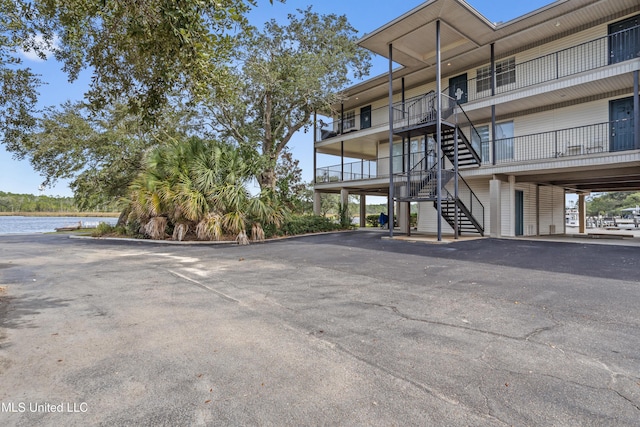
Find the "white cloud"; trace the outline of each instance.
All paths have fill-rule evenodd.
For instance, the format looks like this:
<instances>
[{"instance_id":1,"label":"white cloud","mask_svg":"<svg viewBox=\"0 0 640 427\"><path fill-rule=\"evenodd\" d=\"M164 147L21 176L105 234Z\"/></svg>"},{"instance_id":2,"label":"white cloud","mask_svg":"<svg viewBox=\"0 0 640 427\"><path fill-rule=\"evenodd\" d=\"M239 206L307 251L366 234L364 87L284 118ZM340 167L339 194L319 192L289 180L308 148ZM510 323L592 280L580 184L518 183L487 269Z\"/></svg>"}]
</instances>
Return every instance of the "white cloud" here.
<instances>
[{"instance_id":1,"label":"white cloud","mask_svg":"<svg viewBox=\"0 0 640 427\"><path fill-rule=\"evenodd\" d=\"M53 53L53 49L56 49L58 46L58 37L54 35L51 45L49 49L46 48L47 44L44 39L42 35L37 35L33 40L33 45L40 47L45 54L46 58L49 58ZM25 59L36 62L41 62L44 60L32 49L26 51L20 48L19 52Z\"/></svg>"}]
</instances>

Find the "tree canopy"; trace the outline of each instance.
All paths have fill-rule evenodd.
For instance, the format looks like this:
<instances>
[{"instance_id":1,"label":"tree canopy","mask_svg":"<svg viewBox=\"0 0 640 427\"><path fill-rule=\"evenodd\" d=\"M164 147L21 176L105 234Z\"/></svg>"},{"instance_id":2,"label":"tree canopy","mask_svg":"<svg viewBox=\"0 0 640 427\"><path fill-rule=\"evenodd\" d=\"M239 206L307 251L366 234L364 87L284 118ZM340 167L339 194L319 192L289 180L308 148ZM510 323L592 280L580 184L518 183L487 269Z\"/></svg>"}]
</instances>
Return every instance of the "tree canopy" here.
<instances>
[{"instance_id":1,"label":"tree canopy","mask_svg":"<svg viewBox=\"0 0 640 427\"><path fill-rule=\"evenodd\" d=\"M0 71L5 89L0 96L0 138L9 150L20 158L28 158L48 186L59 179L72 179L71 187L81 208L90 209L123 196L142 170L150 170L145 157L168 141L186 141L194 135L206 141L212 134L225 143L232 142L246 162L257 165L252 170L262 189L283 199L284 204L293 208L304 189L290 186L300 181L299 168L286 148L295 132L311 129L313 113L318 110L327 111L342 99L341 91L353 77L359 78L369 73L370 55L356 44L357 33L344 16L316 14L310 7L289 16L286 25L270 20L261 31L248 25L244 14L257 0L204 0L181 2L168 0L0 0L4 8L0 13ZM68 103L36 112L38 78L20 63L20 50L34 51L44 59L52 53L72 80L85 68L92 73L91 85L83 103Z\"/></svg>"},{"instance_id":2,"label":"tree canopy","mask_svg":"<svg viewBox=\"0 0 640 427\"><path fill-rule=\"evenodd\" d=\"M276 188L275 168L279 157L295 133L311 128L313 112L320 110L326 111L342 99L341 91L350 81L351 76L358 78L368 74L370 67L370 54L356 45L356 31L348 22L346 17L333 14L319 15L310 8L298 11L299 15L289 14L287 25L280 25L274 19L266 24L262 32L255 29L240 36L237 59L240 66L233 73L238 97L210 102L210 109L215 119L214 124L222 135L233 138L239 145L251 147L261 156L262 168L257 177L262 188Z\"/></svg>"},{"instance_id":3,"label":"tree canopy","mask_svg":"<svg viewBox=\"0 0 640 427\"><path fill-rule=\"evenodd\" d=\"M45 186L51 185L60 179L70 179L77 206L83 210L94 209L98 206L112 202L125 195L129 185L140 170L145 153L166 138L182 137L188 133L189 119L184 112L173 111L172 114L162 114L163 122L157 122L155 127L149 127L142 124L137 115L131 115L126 107L120 104L106 108L98 113L94 113L82 102L67 102L58 108L50 107L43 112L32 133L25 137L17 152L29 158L34 169L43 176Z\"/></svg>"},{"instance_id":4,"label":"tree canopy","mask_svg":"<svg viewBox=\"0 0 640 427\"><path fill-rule=\"evenodd\" d=\"M597 216L602 215L606 216L611 215L619 215L622 213L621 209L628 208L635 208L636 206L640 206L640 192L610 192L606 193L599 193L592 195L587 198L587 215L592 216Z\"/></svg>"},{"instance_id":5,"label":"tree canopy","mask_svg":"<svg viewBox=\"0 0 640 427\"><path fill-rule=\"evenodd\" d=\"M39 35L40 49L52 50L57 60L61 61L71 81L75 80L82 69L89 69L92 73L91 85L86 97L97 108L126 100L133 111L139 110L151 115L164 107L172 94L178 93L191 99L226 91L226 68L233 46L233 33L248 25L244 14L256 4L256 0L209 0L187 1L161 0L42 0L35 2L27 0L14 0L23 29L31 33L22 33L22 48L27 49L38 49L35 39Z\"/></svg>"}]
</instances>

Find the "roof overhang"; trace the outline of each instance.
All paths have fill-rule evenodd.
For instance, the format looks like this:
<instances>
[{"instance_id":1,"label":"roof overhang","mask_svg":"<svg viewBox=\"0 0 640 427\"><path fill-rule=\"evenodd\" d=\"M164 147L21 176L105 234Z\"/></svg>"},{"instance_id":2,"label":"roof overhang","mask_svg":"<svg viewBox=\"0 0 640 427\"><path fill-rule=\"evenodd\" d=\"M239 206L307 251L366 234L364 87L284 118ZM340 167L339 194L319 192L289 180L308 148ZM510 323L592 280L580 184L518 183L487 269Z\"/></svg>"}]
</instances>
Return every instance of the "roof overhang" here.
<instances>
[{"instance_id":1,"label":"roof overhang","mask_svg":"<svg viewBox=\"0 0 640 427\"><path fill-rule=\"evenodd\" d=\"M429 0L361 38L358 44L376 54L389 59L389 45L393 61L402 67L393 71L394 91L399 89L399 80L403 78L407 89L435 79L437 54L436 45L436 23L440 21L442 75L452 75L489 62L492 43L494 47L494 54L497 59L564 36L600 23L638 11L638 0L558 0L506 23L492 23L464 0ZM388 73L348 87L344 92L347 98L344 103L346 108L361 104L366 99L374 100L384 96L387 89Z\"/></svg>"}]
</instances>

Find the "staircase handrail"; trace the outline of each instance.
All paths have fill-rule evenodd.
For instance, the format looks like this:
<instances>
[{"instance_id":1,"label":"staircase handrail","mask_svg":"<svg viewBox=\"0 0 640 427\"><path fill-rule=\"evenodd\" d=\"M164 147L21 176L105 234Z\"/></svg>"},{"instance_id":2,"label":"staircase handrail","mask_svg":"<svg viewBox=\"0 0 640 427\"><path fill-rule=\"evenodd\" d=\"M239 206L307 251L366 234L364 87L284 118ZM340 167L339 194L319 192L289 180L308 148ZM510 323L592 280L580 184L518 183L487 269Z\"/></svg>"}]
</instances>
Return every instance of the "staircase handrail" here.
<instances>
[{"instance_id":1,"label":"staircase handrail","mask_svg":"<svg viewBox=\"0 0 640 427\"><path fill-rule=\"evenodd\" d=\"M409 169L409 172L413 172L419 166L423 164L423 162L427 161L430 155L434 156L435 158L435 150L431 149L430 149L422 159ZM432 170L438 163L437 161L429 170ZM423 168L417 169L419 170L423 170L425 171L429 169Z\"/></svg>"},{"instance_id":2,"label":"staircase handrail","mask_svg":"<svg viewBox=\"0 0 640 427\"><path fill-rule=\"evenodd\" d=\"M481 147L478 147L478 151L474 146L473 141L473 134L477 135L477 140L481 142L481 137L479 133L475 127L465 111L459 103L458 102L457 106L465 117L469 125L471 130L470 147L474 152L479 159L480 157Z\"/></svg>"},{"instance_id":3,"label":"staircase handrail","mask_svg":"<svg viewBox=\"0 0 640 427\"><path fill-rule=\"evenodd\" d=\"M424 100L430 98L434 98L436 92L432 90L427 93L410 98L407 100L396 102L392 104L392 109L394 112L393 123L395 124L399 122L401 123L406 120L407 121L406 126L410 125L415 118L410 113L415 106L425 102ZM401 116L397 116L396 113L401 113Z\"/></svg>"},{"instance_id":4,"label":"staircase handrail","mask_svg":"<svg viewBox=\"0 0 640 427\"><path fill-rule=\"evenodd\" d=\"M469 205L467 208L471 214L480 224L484 230L484 213L485 209L483 204L473 191L469 185L463 177L458 173L458 177L462 182L466 188L469 192ZM480 210L480 215L474 215L474 206L476 206L476 211ZM460 201L464 203L464 201L459 197ZM480 220L477 220L479 216Z\"/></svg>"}]
</instances>

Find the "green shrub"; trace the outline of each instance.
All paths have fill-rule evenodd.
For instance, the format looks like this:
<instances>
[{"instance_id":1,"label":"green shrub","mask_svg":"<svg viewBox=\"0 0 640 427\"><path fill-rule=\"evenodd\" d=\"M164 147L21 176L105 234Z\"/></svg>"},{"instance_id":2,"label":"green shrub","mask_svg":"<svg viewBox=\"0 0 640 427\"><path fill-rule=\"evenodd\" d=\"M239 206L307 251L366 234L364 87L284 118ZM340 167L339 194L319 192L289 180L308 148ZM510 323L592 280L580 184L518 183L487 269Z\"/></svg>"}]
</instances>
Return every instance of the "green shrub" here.
<instances>
[{"instance_id":1,"label":"green shrub","mask_svg":"<svg viewBox=\"0 0 640 427\"><path fill-rule=\"evenodd\" d=\"M114 226L104 222L100 222L94 230L92 231L91 236L94 237L100 237L108 235L126 235L127 233L125 226Z\"/></svg>"},{"instance_id":2,"label":"green shrub","mask_svg":"<svg viewBox=\"0 0 640 427\"><path fill-rule=\"evenodd\" d=\"M294 235L332 231L343 229L345 228L328 218L322 216L308 215L304 215L300 216L294 215L284 222L278 229L272 225L268 225L264 227L265 235L268 238L276 236Z\"/></svg>"},{"instance_id":3,"label":"green shrub","mask_svg":"<svg viewBox=\"0 0 640 427\"><path fill-rule=\"evenodd\" d=\"M378 214L373 214L371 215L367 215L366 218L366 222L367 226L374 227L379 227L379 219L380 215Z\"/></svg>"}]
</instances>

